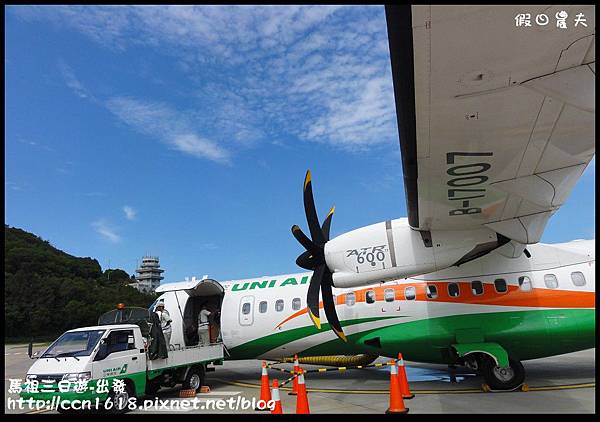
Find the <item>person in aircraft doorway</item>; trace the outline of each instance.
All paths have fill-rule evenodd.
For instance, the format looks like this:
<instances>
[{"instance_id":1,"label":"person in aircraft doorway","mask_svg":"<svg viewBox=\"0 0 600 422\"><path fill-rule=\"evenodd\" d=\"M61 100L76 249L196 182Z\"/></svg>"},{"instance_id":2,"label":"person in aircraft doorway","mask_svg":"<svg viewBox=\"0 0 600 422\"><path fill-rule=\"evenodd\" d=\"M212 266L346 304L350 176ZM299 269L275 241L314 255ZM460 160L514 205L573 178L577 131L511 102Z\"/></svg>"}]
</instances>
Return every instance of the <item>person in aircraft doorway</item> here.
<instances>
[{"instance_id":1,"label":"person in aircraft doorway","mask_svg":"<svg viewBox=\"0 0 600 422\"><path fill-rule=\"evenodd\" d=\"M199 345L204 346L210 344L209 323L209 319L212 313L206 308L202 308L198 315L198 327Z\"/></svg>"},{"instance_id":2,"label":"person in aircraft doorway","mask_svg":"<svg viewBox=\"0 0 600 422\"><path fill-rule=\"evenodd\" d=\"M164 307L164 300L160 300L155 307L155 311L158 315L165 340L168 349L169 348L172 329L171 325L172 319L171 319L168 311Z\"/></svg>"}]
</instances>

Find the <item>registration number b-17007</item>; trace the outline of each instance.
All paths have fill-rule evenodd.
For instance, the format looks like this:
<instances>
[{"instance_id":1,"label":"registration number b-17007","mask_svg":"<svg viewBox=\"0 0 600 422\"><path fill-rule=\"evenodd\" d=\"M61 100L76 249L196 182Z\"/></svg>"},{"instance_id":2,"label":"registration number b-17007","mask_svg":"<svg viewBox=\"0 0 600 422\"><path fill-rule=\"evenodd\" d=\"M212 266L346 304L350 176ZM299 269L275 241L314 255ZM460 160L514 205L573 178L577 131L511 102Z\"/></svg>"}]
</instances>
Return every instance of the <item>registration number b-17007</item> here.
<instances>
[{"instance_id":1,"label":"registration number b-17007","mask_svg":"<svg viewBox=\"0 0 600 422\"><path fill-rule=\"evenodd\" d=\"M493 156L493 152L449 152L447 155L447 187L447 199L450 201L456 201L456 208L449 210L449 216L468 215L481 213L481 208L473 206L472 201L486 196L486 183L489 178L486 173L491 167L490 163L479 157L489 157Z\"/></svg>"}]
</instances>

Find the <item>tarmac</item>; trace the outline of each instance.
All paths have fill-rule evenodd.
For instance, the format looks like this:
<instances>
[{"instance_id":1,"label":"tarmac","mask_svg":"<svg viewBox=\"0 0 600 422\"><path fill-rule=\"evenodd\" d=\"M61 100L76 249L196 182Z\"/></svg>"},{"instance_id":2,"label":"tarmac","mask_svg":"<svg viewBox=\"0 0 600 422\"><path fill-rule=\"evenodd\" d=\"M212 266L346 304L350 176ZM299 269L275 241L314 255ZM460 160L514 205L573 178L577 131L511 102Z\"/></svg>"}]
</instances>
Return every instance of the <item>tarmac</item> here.
<instances>
[{"instance_id":1,"label":"tarmac","mask_svg":"<svg viewBox=\"0 0 600 422\"><path fill-rule=\"evenodd\" d=\"M523 362L526 372L526 381L529 391L521 391L494 393L482 391L483 378L461 367L457 368L452 378L447 366L417 363L406 361L407 374L411 390L416 396L403 402L411 413L595 413L595 348L583 351ZM221 366L215 366L215 372L207 372L205 383L210 388L210 392L197 394L194 405L178 397L179 387L161 389L154 397L147 397L139 400L138 405L146 404L146 408L139 408L129 413L269 413L256 411L249 403L258 401L260 393L261 362L257 360L227 361ZM384 366L362 369L330 370L305 374L310 413L368 413L383 414L389 405L389 368ZM26 345L5 345L5 413L56 413L56 410L8 409L9 398L17 399L19 395L8 393L11 378L23 379L32 362L28 357ZM296 397L287 394L292 386L290 382L279 390L284 414L295 413ZM277 378L280 384L290 377L289 373L269 368L269 382ZM292 364L275 364L274 367L291 370ZM301 365L304 370L313 370L320 367L310 365ZM34 346L34 351L45 348L40 346ZM385 363L385 359L379 358L376 362Z\"/></svg>"}]
</instances>

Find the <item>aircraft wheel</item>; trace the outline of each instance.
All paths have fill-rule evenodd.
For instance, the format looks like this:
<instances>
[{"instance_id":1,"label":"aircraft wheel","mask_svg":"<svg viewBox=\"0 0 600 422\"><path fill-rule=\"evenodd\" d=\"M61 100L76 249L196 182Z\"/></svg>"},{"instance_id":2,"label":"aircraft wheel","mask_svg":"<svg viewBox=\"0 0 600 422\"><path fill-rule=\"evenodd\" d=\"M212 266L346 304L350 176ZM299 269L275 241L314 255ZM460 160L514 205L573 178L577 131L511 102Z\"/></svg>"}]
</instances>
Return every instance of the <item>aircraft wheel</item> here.
<instances>
[{"instance_id":1,"label":"aircraft wheel","mask_svg":"<svg viewBox=\"0 0 600 422\"><path fill-rule=\"evenodd\" d=\"M519 387L523 384L525 377L525 370L522 364L517 360L509 358L509 368L504 368L497 366L495 361L487 355L483 360L481 367L481 371L485 381L489 386L491 390L513 390Z\"/></svg>"}]
</instances>

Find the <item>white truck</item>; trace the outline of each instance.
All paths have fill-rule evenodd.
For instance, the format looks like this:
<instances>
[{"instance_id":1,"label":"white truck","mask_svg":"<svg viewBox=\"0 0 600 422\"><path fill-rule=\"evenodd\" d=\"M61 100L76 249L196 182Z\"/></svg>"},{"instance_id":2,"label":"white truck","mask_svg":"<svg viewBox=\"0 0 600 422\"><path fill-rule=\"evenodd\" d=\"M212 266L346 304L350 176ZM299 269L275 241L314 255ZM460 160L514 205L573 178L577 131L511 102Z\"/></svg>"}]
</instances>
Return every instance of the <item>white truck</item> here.
<instances>
[{"instance_id":1,"label":"white truck","mask_svg":"<svg viewBox=\"0 0 600 422\"><path fill-rule=\"evenodd\" d=\"M138 397L155 394L161 387L172 387L181 382L184 389L192 389L198 391L204 382L205 372L215 369L208 364L221 365L224 359L224 348L219 335L211 336L211 344L200 344L187 341L183 344L176 339L184 337L184 313L171 309L173 335L169 346L165 345L159 321L153 310L154 303L149 309L125 307L120 304L117 309L106 313L99 318L98 325L74 329L65 332L41 354L33 357L31 343L29 347L29 356L36 359L28 372L20 394L23 399L43 400L58 403L89 400L94 405L103 404L108 408L107 399L115 410L125 410L126 406ZM223 288L212 280L194 281L194 288L171 290L164 294L162 298L173 296L179 306L189 301L197 308L198 303L220 303L223 295ZM116 383L121 388L115 388L115 379L123 380ZM57 406L59 411L67 409Z\"/></svg>"}]
</instances>

